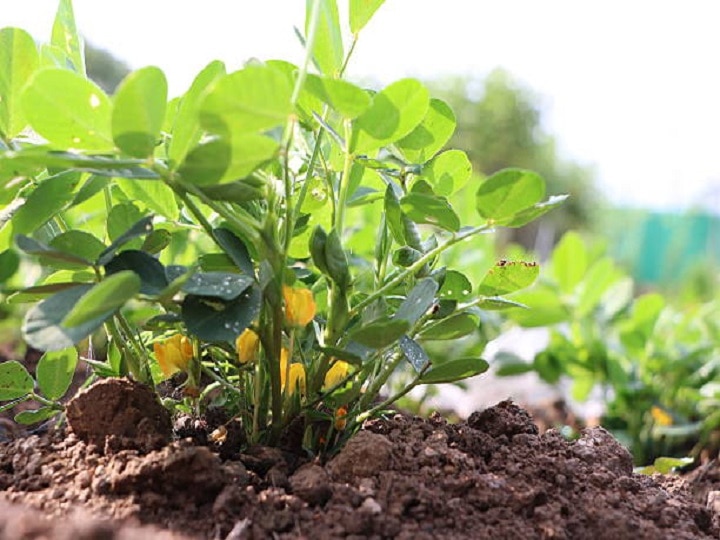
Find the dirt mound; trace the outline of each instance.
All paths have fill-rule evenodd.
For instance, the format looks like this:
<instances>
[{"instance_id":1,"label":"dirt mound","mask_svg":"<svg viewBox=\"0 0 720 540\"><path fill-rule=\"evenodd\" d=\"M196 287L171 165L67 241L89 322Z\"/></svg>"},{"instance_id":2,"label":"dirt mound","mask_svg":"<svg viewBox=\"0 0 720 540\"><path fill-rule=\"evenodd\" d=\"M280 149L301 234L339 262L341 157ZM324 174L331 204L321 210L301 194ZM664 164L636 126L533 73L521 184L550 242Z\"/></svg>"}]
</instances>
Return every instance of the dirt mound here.
<instances>
[{"instance_id":1,"label":"dirt mound","mask_svg":"<svg viewBox=\"0 0 720 540\"><path fill-rule=\"evenodd\" d=\"M689 539L720 537L717 517L702 503L695 502L679 481L633 475L631 455L602 428L587 429L576 441L568 441L552 430L541 435L526 412L507 401L470 417L468 422L450 426L437 416L428 420L400 415L367 423L339 454L324 464L278 450L256 447L223 460L209 447L196 445L187 438L148 453L139 448L116 448L83 442L74 435L32 436L0 445L0 499L32 506L48 517L69 515L79 507L86 513L76 518L82 523L94 516L93 526L111 527L97 517L113 519L113 528L102 538L126 538L120 525L149 525L192 538L232 539L253 538L500 538ZM11 518L0 507L0 538L68 538L67 528L75 521L65 519L53 536L45 529L18 537Z\"/></svg>"}]
</instances>

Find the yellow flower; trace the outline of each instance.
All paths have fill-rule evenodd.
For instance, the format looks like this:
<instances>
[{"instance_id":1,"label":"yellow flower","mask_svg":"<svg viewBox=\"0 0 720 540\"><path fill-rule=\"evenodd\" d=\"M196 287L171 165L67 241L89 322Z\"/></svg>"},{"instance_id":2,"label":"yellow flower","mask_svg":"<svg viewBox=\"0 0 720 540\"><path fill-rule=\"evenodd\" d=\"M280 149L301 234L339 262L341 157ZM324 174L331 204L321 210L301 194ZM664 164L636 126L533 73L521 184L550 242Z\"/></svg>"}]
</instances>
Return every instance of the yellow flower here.
<instances>
[{"instance_id":1,"label":"yellow flower","mask_svg":"<svg viewBox=\"0 0 720 540\"><path fill-rule=\"evenodd\" d=\"M327 372L324 379L323 390L328 391L340 382L348 375L349 369L349 364L346 362L338 359Z\"/></svg>"},{"instance_id":2,"label":"yellow flower","mask_svg":"<svg viewBox=\"0 0 720 540\"><path fill-rule=\"evenodd\" d=\"M285 316L286 322L289 326L302 327L306 326L314 318L316 311L316 306L311 290L303 288L297 289L286 286L283 286L283 294L285 306Z\"/></svg>"},{"instance_id":3,"label":"yellow flower","mask_svg":"<svg viewBox=\"0 0 720 540\"><path fill-rule=\"evenodd\" d=\"M661 426L671 426L673 423L673 417L666 411L661 408L656 406L651 406L651 415L657 424Z\"/></svg>"},{"instance_id":4,"label":"yellow flower","mask_svg":"<svg viewBox=\"0 0 720 540\"><path fill-rule=\"evenodd\" d=\"M260 343L258 334L249 328L247 328L237 338L235 342L239 362L243 365L255 361L259 351L259 345Z\"/></svg>"},{"instance_id":5,"label":"yellow flower","mask_svg":"<svg viewBox=\"0 0 720 540\"><path fill-rule=\"evenodd\" d=\"M193 348L192 343L189 338L180 334L176 334L165 340L153 343L153 349L157 360L164 375L168 377L179 371L186 371L189 362L193 357Z\"/></svg>"},{"instance_id":6,"label":"yellow flower","mask_svg":"<svg viewBox=\"0 0 720 540\"><path fill-rule=\"evenodd\" d=\"M334 427L337 431L341 431L345 429L347 421L347 408L343 406L337 409L335 413Z\"/></svg>"},{"instance_id":7,"label":"yellow flower","mask_svg":"<svg viewBox=\"0 0 720 540\"><path fill-rule=\"evenodd\" d=\"M289 378L290 384L288 393L292 394L299 388L302 395L306 394L306 375L304 365L300 363L291 363L289 369ZM280 375L281 373L281 390L285 389L287 370L288 372L288 350L284 348L281 351Z\"/></svg>"}]
</instances>

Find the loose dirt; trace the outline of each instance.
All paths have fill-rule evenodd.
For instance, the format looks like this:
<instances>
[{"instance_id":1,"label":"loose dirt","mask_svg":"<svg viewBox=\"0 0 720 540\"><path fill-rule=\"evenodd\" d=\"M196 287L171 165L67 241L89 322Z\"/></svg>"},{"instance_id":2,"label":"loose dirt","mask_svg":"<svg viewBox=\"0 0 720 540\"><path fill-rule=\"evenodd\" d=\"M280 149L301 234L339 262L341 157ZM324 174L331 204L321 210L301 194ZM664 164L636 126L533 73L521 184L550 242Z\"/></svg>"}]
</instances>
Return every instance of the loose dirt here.
<instances>
[{"instance_id":1,"label":"loose dirt","mask_svg":"<svg viewBox=\"0 0 720 540\"><path fill-rule=\"evenodd\" d=\"M227 437L217 444L209 434L217 427L212 418L175 420L175 440L165 445L148 435L148 425L163 427L165 421L155 415L155 423L136 418L134 422L144 428L133 431L120 418L114 421L128 429L121 433L105 433L103 441L88 432L56 431L41 435L31 435L0 444L0 539L96 539L177 538L230 540L276 538L395 538L419 540L435 538L679 539L720 539L720 466L711 462L687 481L677 477L633 475L632 456L601 427L585 429L577 440L569 441L552 429L541 434L527 412L506 400L472 416L465 422L451 426L438 416L424 419L399 414L367 423L338 454L324 463L304 455L273 448L242 446L242 437ZM128 389L125 384L113 383L108 388Z\"/></svg>"}]
</instances>

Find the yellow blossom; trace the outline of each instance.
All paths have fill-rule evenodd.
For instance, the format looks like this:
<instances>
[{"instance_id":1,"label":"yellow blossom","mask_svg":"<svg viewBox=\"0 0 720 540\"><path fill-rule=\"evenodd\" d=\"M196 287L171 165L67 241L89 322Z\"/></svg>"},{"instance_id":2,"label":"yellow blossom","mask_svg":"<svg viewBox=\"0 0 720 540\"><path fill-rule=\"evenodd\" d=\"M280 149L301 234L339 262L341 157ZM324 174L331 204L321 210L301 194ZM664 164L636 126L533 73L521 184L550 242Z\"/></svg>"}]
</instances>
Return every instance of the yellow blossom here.
<instances>
[{"instance_id":1,"label":"yellow blossom","mask_svg":"<svg viewBox=\"0 0 720 540\"><path fill-rule=\"evenodd\" d=\"M283 285L283 294L285 306L285 316L286 322L289 326L300 327L304 327L314 318L316 311L316 305L312 293L309 289L301 288L297 289Z\"/></svg>"},{"instance_id":2,"label":"yellow blossom","mask_svg":"<svg viewBox=\"0 0 720 540\"><path fill-rule=\"evenodd\" d=\"M338 359L330 368L325 375L323 389L325 391L329 390L339 383L348 375L349 369L349 364L346 362Z\"/></svg>"},{"instance_id":3,"label":"yellow blossom","mask_svg":"<svg viewBox=\"0 0 720 540\"><path fill-rule=\"evenodd\" d=\"M671 415L666 411L661 408L656 406L651 406L651 415L657 424L661 426L669 426L673 424L673 419Z\"/></svg>"},{"instance_id":4,"label":"yellow blossom","mask_svg":"<svg viewBox=\"0 0 720 540\"><path fill-rule=\"evenodd\" d=\"M258 334L249 328L247 328L237 338L235 342L239 362L243 365L255 361L257 357L260 343Z\"/></svg>"},{"instance_id":5,"label":"yellow blossom","mask_svg":"<svg viewBox=\"0 0 720 540\"><path fill-rule=\"evenodd\" d=\"M334 426L337 431L341 431L345 429L347 421L347 407L341 406L336 410L335 415Z\"/></svg>"},{"instance_id":6,"label":"yellow blossom","mask_svg":"<svg viewBox=\"0 0 720 540\"><path fill-rule=\"evenodd\" d=\"M180 334L176 334L162 341L158 341L153 344L153 349L157 360L164 375L168 377L179 371L186 371L189 362L193 356L193 348L192 343L189 338Z\"/></svg>"},{"instance_id":7,"label":"yellow blossom","mask_svg":"<svg viewBox=\"0 0 720 540\"><path fill-rule=\"evenodd\" d=\"M290 385L289 388L289 393L292 394L299 388L302 395L306 394L306 375L304 365L300 363L291 363L289 369L289 375L288 372L288 350L284 348L281 351L280 373L281 375L281 389L284 390L286 382L286 376L289 376Z\"/></svg>"}]
</instances>

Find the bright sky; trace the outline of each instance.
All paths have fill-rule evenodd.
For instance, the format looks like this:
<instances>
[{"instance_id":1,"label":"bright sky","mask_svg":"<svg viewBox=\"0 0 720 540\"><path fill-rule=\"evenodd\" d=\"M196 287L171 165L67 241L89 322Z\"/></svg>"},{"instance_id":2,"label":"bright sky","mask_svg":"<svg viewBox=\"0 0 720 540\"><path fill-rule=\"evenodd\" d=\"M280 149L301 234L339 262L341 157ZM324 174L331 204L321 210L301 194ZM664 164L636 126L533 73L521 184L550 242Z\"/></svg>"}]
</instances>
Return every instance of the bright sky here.
<instances>
[{"instance_id":1,"label":"bright sky","mask_svg":"<svg viewBox=\"0 0 720 540\"><path fill-rule=\"evenodd\" d=\"M348 75L388 83L408 75L426 79L451 74L483 75L501 65L542 96L546 128L557 136L563 156L596 166L600 186L613 201L631 205L683 209L700 205L720 211L720 33L717 28L720 6L713 0L579 2L575 0L508 0L501 2L470 0L387 0L362 34ZM298 0L268 0L249 2L230 0L128 0L120 1L74 0L79 29L95 45L106 48L135 68L155 64L166 72L173 95L181 93L203 66L213 59L223 59L231 69L240 67L247 58L282 58L299 63L303 54L293 33L293 24L302 28L305 2ZM21 26L40 40L48 40L57 0L5 1L0 14L0 26Z\"/></svg>"}]
</instances>

